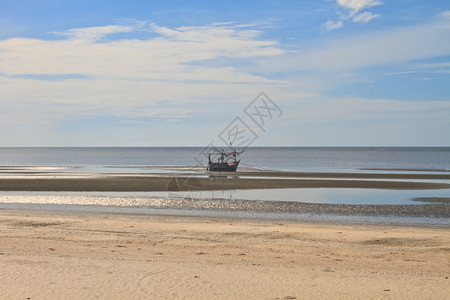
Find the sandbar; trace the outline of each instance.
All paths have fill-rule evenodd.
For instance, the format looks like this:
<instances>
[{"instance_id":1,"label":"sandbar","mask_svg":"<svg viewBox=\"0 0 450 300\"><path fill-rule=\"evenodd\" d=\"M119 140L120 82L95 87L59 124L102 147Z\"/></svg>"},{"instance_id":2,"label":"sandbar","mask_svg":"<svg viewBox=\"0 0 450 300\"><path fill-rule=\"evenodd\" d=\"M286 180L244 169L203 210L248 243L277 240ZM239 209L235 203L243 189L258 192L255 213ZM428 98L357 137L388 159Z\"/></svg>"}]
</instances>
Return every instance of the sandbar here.
<instances>
[{"instance_id":1,"label":"sandbar","mask_svg":"<svg viewBox=\"0 0 450 300\"><path fill-rule=\"evenodd\" d=\"M245 172L200 175L195 173L191 175L176 173L161 174L155 173L121 173L117 174L105 173L38 173L0 176L0 191L175 191L208 190L262 189L275 188L361 188L402 190L403 189L417 190L434 189L450 189L450 184L446 181L450 180L450 174L388 174L366 173L327 173L295 172Z\"/></svg>"}]
</instances>

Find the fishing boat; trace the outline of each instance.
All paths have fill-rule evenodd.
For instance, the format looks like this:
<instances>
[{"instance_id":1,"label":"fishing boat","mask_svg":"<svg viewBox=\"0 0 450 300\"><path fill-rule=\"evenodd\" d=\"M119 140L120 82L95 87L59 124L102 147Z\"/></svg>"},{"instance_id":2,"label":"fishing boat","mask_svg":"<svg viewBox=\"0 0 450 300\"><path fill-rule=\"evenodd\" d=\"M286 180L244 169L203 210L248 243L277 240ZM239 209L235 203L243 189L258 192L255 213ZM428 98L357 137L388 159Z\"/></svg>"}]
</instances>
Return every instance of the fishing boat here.
<instances>
[{"instance_id":1,"label":"fishing boat","mask_svg":"<svg viewBox=\"0 0 450 300\"><path fill-rule=\"evenodd\" d=\"M240 162L241 161L237 159L237 154L235 150L231 152L226 152L222 149L220 152L211 154L212 153L208 154L208 164L207 169L208 171L219 172L235 172ZM217 159L217 161L214 160ZM213 159L212 157L213 154Z\"/></svg>"}]
</instances>

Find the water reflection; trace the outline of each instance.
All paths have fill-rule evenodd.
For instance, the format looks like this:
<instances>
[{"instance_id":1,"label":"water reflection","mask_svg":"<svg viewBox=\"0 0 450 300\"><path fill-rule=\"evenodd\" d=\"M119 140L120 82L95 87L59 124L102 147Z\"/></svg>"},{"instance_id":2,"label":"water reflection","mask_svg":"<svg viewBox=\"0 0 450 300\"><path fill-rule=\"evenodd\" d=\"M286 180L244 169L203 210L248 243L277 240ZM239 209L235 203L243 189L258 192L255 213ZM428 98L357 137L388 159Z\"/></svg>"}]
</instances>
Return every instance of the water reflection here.
<instances>
[{"instance_id":1,"label":"water reflection","mask_svg":"<svg viewBox=\"0 0 450 300\"><path fill-rule=\"evenodd\" d=\"M344 204L374 205L405 204L422 204L424 203L411 201L412 198L435 197L450 197L450 189L430 190L391 190L369 189L339 188L296 188L291 189L264 189L252 190L202 191L200 198L240 200L284 201L302 202L309 203Z\"/></svg>"},{"instance_id":2,"label":"water reflection","mask_svg":"<svg viewBox=\"0 0 450 300\"><path fill-rule=\"evenodd\" d=\"M380 205L419 205L425 203L418 201L411 201L415 198L450 198L450 189L428 190L393 190L371 189L339 188L302 188L280 189L233 190L220 190L206 191L198 188L198 182L191 179L185 182L174 181L169 184L176 186L189 184L193 187L188 191L181 191L175 188L171 191L151 192L13 192L1 191L0 195L26 195L30 196L41 195L80 196L103 196L107 197L144 198L178 198L203 199L253 200L266 201L315 203L332 204Z\"/></svg>"},{"instance_id":3,"label":"water reflection","mask_svg":"<svg viewBox=\"0 0 450 300\"><path fill-rule=\"evenodd\" d=\"M213 174L209 174L208 178L214 181L216 179L224 179L233 178L237 179L241 177L237 175L229 175Z\"/></svg>"}]
</instances>

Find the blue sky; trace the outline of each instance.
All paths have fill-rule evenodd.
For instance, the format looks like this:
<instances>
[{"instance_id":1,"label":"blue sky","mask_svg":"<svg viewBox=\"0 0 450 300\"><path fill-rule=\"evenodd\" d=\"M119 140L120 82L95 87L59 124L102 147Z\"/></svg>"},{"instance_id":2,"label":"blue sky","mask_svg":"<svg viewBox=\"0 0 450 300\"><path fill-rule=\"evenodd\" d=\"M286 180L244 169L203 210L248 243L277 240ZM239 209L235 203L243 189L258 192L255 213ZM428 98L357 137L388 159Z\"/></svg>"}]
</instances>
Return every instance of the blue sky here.
<instances>
[{"instance_id":1,"label":"blue sky","mask_svg":"<svg viewBox=\"0 0 450 300\"><path fill-rule=\"evenodd\" d=\"M325 0L321 1L205 1L8 1L0 0L0 137L0 146L205 146L212 142L221 144L220 135L238 117L257 138L252 141L252 146L450 146L450 1ZM245 112L245 108L263 91L283 113L268 117L262 129Z\"/></svg>"}]
</instances>

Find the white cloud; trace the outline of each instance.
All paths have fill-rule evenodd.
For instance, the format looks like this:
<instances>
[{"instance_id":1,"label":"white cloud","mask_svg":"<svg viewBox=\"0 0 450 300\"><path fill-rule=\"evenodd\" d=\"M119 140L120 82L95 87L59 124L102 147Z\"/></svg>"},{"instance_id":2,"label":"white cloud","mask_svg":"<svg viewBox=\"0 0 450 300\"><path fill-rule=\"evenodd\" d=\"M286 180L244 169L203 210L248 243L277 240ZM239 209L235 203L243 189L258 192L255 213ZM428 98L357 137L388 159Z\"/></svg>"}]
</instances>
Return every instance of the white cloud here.
<instances>
[{"instance_id":1,"label":"white cloud","mask_svg":"<svg viewBox=\"0 0 450 300\"><path fill-rule=\"evenodd\" d=\"M359 14L358 14L353 17L352 20L355 23L366 23L373 19L379 16L378 14L373 14L369 12L364 12Z\"/></svg>"},{"instance_id":2,"label":"white cloud","mask_svg":"<svg viewBox=\"0 0 450 300\"><path fill-rule=\"evenodd\" d=\"M328 97L317 95L308 95L306 96L298 96L296 102L292 102L286 110L290 118L284 118L279 122L285 122L284 129L292 145L346 146L350 145L359 146L390 145L421 146L425 145L432 146L445 146L447 142L442 140L442 136L448 136L450 132L448 117L450 110L450 101L403 101L388 99L344 98Z\"/></svg>"},{"instance_id":3,"label":"white cloud","mask_svg":"<svg viewBox=\"0 0 450 300\"><path fill-rule=\"evenodd\" d=\"M75 29L61 33L71 38L59 40L44 40L24 38L17 38L0 41L1 59L0 72L7 75L34 74L81 74L87 76L123 78L133 78L159 80L195 80L261 82L267 79L249 74L240 73L232 68L223 68L219 69L199 67L195 66L195 61L215 59L219 57L237 58L246 57L272 56L281 54L285 52L278 47L276 42L260 39L261 32L255 30L234 28L225 26L184 27L172 29L151 24L150 29L160 36L144 40L126 39L99 41L99 39L115 33L127 33L143 29L144 25L140 24L136 26L109 26Z\"/></svg>"},{"instance_id":4,"label":"white cloud","mask_svg":"<svg viewBox=\"0 0 450 300\"><path fill-rule=\"evenodd\" d=\"M440 62L438 63L431 63L415 65L414 68L417 69L435 69L446 68L450 68L450 62Z\"/></svg>"},{"instance_id":5,"label":"white cloud","mask_svg":"<svg viewBox=\"0 0 450 300\"><path fill-rule=\"evenodd\" d=\"M430 23L414 26L367 33L363 35L357 35L345 38L323 41L315 45L312 44L299 53L288 54L276 59L268 58L261 62L259 68L263 70L271 70L275 72L292 70L301 71L313 71L320 74L326 73L336 73L348 72L367 67L402 63L420 59L424 59L450 55L450 28L446 28L447 21L438 20Z\"/></svg>"},{"instance_id":6,"label":"white cloud","mask_svg":"<svg viewBox=\"0 0 450 300\"><path fill-rule=\"evenodd\" d=\"M317 95L315 96L309 95L306 97L301 97L299 104L303 109L293 109L291 114L295 114L295 119L304 123L315 122L334 122L339 123L359 121L375 121L379 120L394 121L408 121L415 122L435 118L445 121L450 110L450 102L446 101L425 101L427 102L384 99L371 99L355 97L353 98L340 98L328 97Z\"/></svg>"},{"instance_id":7,"label":"white cloud","mask_svg":"<svg viewBox=\"0 0 450 300\"><path fill-rule=\"evenodd\" d=\"M256 96L262 89L279 104L286 113L281 122L289 123L288 131L274 131L281 142L291 141L292 145L346 144L363 143L368 131L358 126L367 120L379 127L372 132L384 132L385 118L390 122L393 139L389 144L395 145L406 131L400 127L413 126L418 120L426 124L423 136L428 137L431 132L448 133L448 115L450 108L448 102L428 102L354 98L350 99L329 98L318 95L299 96L299 91L319 93L332 82L347 80L360 76L359 68L450 54L450 33L443 21L413 27L397 29L336 40L327 40L296 53L286 53L276 42L265 39L262 32L247 24L225 23L206 26L169 28L151 24L109 26L68 30L60 40L47 40L19 38L0 41L0 111L9 113L0 115L0 134L3 145L12 145L19 140L25 145L149 145L153 141L168 145L202 145L226 126L230 120ZM294 85L257 74L290 73L296 80ZM262 63L251 71L233 61L252 61ZM139 40L126 36L144 30L153 37ZM214 61L223 57L232 63L215 68ZM354 137L345 133L344 124L355 128ZM447 63L421 66L447 68ZM66 80L51 80L62 74L69 75ZM385 140L382 135L375 142L382 145ZM120 39L111 39L115 33L121 33ZM299 137L299 132L308 135L303 139ZM201 60L211 60L210 65ZM313 130L301 130L310 126ZM317 123L326 124L315 127Z\"/></svg>"},{"instance_id":8,"label":"white cloud","mask_svg":"<svg viewBox=\"0 0 450 300\"><path fill-rule=\"evenodd\" d=\"M337 0L337 4L341 6L341 7L349 10L350 11L350 15L354 15L360 11L364 9L365 9L376 6L383 5L383 2L375 0Z\"/></svg>"},{"instance_id":9,"label":"white cloud","mask_svg":"<svg viewBox=\"0 0 450 300\"><path fill-rule=\"evenodd\" d=\"M339 10L338 8L339 21L332 21L330 20L323 24L322 27L325 31L329 31L337 29L343 27L345 22L350 20L354 23L367 23L380 15L374 14L368 11L362 11L376 6L383 5L383 2L375 0L336 0ZM331 26L338 24L340 26Z\"/></svg>"},{"instance_id":10,"label":"white cloud","mask_svg":"<svg viewBox=\"0 0 450 300\"><path fill-rule=\"evenodd\" d=\"M417 72L413 71L403 71L401 72L389 72L384 74L384 75L389 76L405 75L413 74Z\"/></svg>"},{"instance_id":11,"label":"white cloud","mask_svg":"<svg viewBox=\"0 0 450 300\"><path fill-rule=\"evenodd\" d=\"M413 80L418 81L428 81L433 79L434 78L426 77L423 77L419 78L413 78Z\"/></svg>"},{"instance_id":12,"label":"white cloud","mask_svg":"<svg viewBox=\"0 0 450 300\"><path fill-rule=\"evenodd\" d=\"M341 21L332 21L330 20L328 21L322 25L322 29L325 31L329 31L337 29L343 27L343 22Z\"/></svg>"},{"instance_id":13,"label":"white cloud","mask_svg":"<svg viewBox=\"0 0 450 300\"><path fill-rule=\"evenodd\" d=\"M256 96L255 92L268 87L264 84L253 84L197 82L161 81L109 79L75 79L60 81L48 81L19 78L5 78L0 88L1 95L0 104L0 126L1 145L38 145L86 145L88 136L98 137L92 141L93 145L127 145L123 142L139 130L141 135L133 140L140 145L150 145L155 142L164 145L165 141L159 139L159 135L167 135L167 139L177 140L188 145L193 143L206 144L213 134L202 136L196 131L207 123L209 128L217 128L217 132L230 121L229 115L241 110ZM190 141L185 139L188 133L184 132L180 137L179 133L195 123L199 123ZM172 130L163 126L166 121L175 119L180 120L180 128ZM142 135L152 135L152 139L142 141ZM55 140L57 132L63 133L60 140ZM115 130L121 130L122 134L113 135ZM73 138L72 133L78 136ZM160 133L154 131L158 128ZM133 145L131 141L128 145Z\"/></svg>"},{"instance_id":14,"label":"white cloud","mask_svg":"<svg viewBox=\"0 0 450 300\"><path fill-rule=\"evenodd\" d=\"M72 39L77 40L89 40L94 41L102 38L108 35L118 33L132 32L137 29L131 26L113 25L109 26L89 27L85 28L81 28L71 29L67 31L63 32L53 32L56 34L67 36Z\"/></svg>"},{"instance_id":15,"label":"white cloud","mask_svg":"<svg viewBox=\"0 0 450 300\"><path fill-rule=\"evenodd\" d=\"M126 26L118 25L72 29L58 34L61 39L51 40L20 38L0 40L0 111L9 113L0 114L0 136L7 138L11 128L19 128L24 141L27 133L36 130L50 135L65 126L82 127L85 120L101 123L104 118L115 124L145 124L205 116L220 118L225 115L220 111L229 110L229 104L246 103L255 97L255 93L265 87L286 85L284 81L274 80L242 71L237 63L233 66L233 59L275 56L285 53L275 41L264 39L261 32L248 24L227 24L192 27L169 28L141 22ZM228 65L219 67L198 63L203 60L214 60L223 57L231 60ZM149 38L136 39L136 34L144 31Z\"/></svg>"},{"instance_id":16,"label":"white cloud","mask_svg":"<svg viewBox=\"0 0 450 300\"><path fill-rule=\"evenodd\" d=\"M450 20L450 11L448 10L444 11L438 16L442 19L445 19Z\"/></svg>"},{"instance_id":17,"label":"white cloud","mask_svg":"<svg viewBox=\"0 0 450 300\"><path fill-rule=\"evenodd\" d=\"M409 67L410 71L398 72L397 74L419 73L428 74L450 74L450 62L437 62L439 63L434 63L418 64L410 66Z\"/></svg>"}]
</instances>

